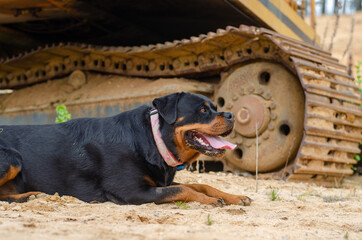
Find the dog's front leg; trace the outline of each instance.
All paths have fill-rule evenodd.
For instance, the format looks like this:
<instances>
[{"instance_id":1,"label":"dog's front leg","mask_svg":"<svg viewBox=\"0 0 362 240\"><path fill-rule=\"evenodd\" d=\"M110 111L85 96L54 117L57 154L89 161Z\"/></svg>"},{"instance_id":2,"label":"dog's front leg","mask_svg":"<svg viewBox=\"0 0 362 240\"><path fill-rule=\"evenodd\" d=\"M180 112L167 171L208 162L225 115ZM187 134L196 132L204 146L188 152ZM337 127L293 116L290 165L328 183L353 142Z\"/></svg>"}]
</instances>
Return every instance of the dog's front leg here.
<instances>
[{"instance_id":1,"label":"dog's front leg","mask_svg":"<svg viewBox=\"0 0 362 240\"><path fill-rule=\"evenodd\" d=\"M224 204L224 200L213 197L207 196L206 194L198 192L186 186L182 185L175 185L177 186L159 187L151 187L146 191L134 192L123 199L129 204L139 204L151 202L160 203L166 203L178 201L191 202L199 202L203 204L207 204L211 205L215 207L220 207Z\"/></svg>"},{"instance_id":2,"label":"dog's front leg","mask_svg":"<svg viewBox=\"0 0 362 240\"><path fill-rule=\"evenodd\" d=\"M242 205L248 206L253 200L246 196L238 195L234 195L226 193L207 185L201 184L185 184L182 186L185 186L193 190L211 197L220 199L220 198L224 200L226 205L227 204Z\"/></svg>"},{"instance_id":3,"label":"dog's front leg","mask_svg":"<svg viewBox=\"0 0 362 240\"><path fill-rule=\"evenodd\" d=\"M200 192L194 190L184 185L177 185L179 186L161 187L156 188L157 200L154 202L159 203L164 203L177 201L194 202L199 202L203 204L209 204L215 206L220 206L224 205L224 201L220 198L212 197Z\"/></svg>"}]
</instances>

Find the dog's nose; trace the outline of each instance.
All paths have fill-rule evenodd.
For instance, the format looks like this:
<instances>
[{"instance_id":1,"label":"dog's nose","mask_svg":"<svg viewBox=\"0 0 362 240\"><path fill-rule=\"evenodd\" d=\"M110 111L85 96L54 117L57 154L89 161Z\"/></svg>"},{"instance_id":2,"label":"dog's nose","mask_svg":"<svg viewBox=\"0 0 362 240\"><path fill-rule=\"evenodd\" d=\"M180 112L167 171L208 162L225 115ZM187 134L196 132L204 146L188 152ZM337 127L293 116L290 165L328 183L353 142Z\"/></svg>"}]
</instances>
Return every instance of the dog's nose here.
<instances>
[{"instance_id":1,"label":"dog's nose","mask_svg":"<svg viewBox=\"0 0 362 240\"><path fill-rule=\"evenodd\" d=\"M232 112L224 112L223 115L227 120L233 120L234 118L234 116Z\"/></svg>"}]
</instances>

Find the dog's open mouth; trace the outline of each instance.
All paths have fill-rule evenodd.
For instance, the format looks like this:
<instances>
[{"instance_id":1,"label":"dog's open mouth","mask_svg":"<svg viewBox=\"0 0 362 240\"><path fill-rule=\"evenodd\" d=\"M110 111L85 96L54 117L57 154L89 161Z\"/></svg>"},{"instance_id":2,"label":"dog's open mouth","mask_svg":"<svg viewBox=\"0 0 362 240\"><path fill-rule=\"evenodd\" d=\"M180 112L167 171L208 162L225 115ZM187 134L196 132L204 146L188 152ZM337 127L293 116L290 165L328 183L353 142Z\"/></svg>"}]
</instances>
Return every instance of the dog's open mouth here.
<instances>
[{"instance_id":1,"label":"dog's open mouth","mask_svg":"<svg viewBox=\"0 0 362 240\"><path fill-rule=\"evenodd\" d=\"M185 138L187 146L200 152L206 155L213 156L219 156L225 153L226 149L234 149L237 145L231 143L223 139L218 136L206 134L195 130L186 131ZM226 136L230 134L232 130L230 130L220 135L221 136Z\"/></svg>"}]
</instances>

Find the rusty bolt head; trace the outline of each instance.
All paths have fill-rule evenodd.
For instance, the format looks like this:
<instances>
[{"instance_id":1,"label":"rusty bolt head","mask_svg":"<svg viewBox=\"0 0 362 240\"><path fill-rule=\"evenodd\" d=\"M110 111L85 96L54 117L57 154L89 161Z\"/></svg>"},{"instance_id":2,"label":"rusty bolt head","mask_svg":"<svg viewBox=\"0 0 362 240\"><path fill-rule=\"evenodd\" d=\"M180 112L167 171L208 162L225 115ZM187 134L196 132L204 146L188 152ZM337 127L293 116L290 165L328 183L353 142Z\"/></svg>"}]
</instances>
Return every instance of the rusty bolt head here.
<instances>
[{"instance_id":1,"label":"rusty bolt head","mask_svg":"<svg viewBox=\"0 0 362 240\"><path fill-rule=\"evenodd\" d=\"M111 66L112 62L110 58L106 58L104 62L105 62L105 67L107 67Z\"/></svg>"},{"instance_id":2,"label":"rusty bolt head","mask_svg":"<svg viewBox=\"0 0 362 240\"><path fill-rule=\"evenodd\" d=\"M256 91L257 94L263 94L264 90L261 88L257 88Z\"/></svg>"},{"instance_id":3,"label":"rusty bolt head","mask_svg":"<svg viewBox=\"0 0 362 240\"><path fill-rule=\"evenodd\" d=\"M271 113L270 117L273 121L274 120L277 118L277 115L274 113Z\"/></svg>"},{"instance_id":4,"label":"rusty bolt head","mask_svg":"<svg viewBox=\"0 0 362 240\"><path fill-rule=\"evenodd\" d=\"M271 102L270 105L270 109L275 109L276 105L274 102Z\"/></svg>"},{"instance_id":5,"label":"rusty bolt head","mask_svg":"<svg viewBox=\"0 0 362 240\"><path fill-rule=\"evenodd\" d=\"M266 100L270 100L271 96L270 93L266 93L265 92L264 97Z\"/></svg>"},{"instance_id":6,"label":"rusty bolt head","mask_svg":"<svg viewBox=\"0 0 362 240\"><path fill-rule=\"evenodd\" d=\"M240 96L241 95L244 95L245 93L245 91L242 87L239 91Z\"/></svg>"},{"instance_id":7,"label":"rusty bolt head","mask_svg":"<svg viewBox=\"0 0 362 240\"><path fill-rule=\"evenodd\" d=\"M232 103L228 103L226 106L227 109L231 109L233 106L233 104Z\"/></svg>"},{"instance_id":8,"label":"rusty bolt head","mask_svg":"<svg viewBox=\"0 0 362 240\"><path fill-rule=\"evenodd\" d=\"M229 59L228 60L232 58L233 54L233 52L231 50L227 49L226 49L224 53L225 59Z\"/></svg>"},{"instance_id":9,"label":"rusty bolt head","mask_svg":"<svg viewBox=\"0 0 362 240\"><path fill-rule=\"evenodd\" d=\"M256 41L259 39L254 40L257 42L253 42L251 45L251 48L254 52L258 50L259 48L260 50L260 43Z\"/></svg>"},{"instance_id":10,"label":"rusty bolt head","mask_svg":"<svg viewBox=\"0 0 362 240\"><path fill-rule=\"evenodd\" d=\"M91 61L91 57L88 55L84 57L84 60L86 63L90 63Z\"/></svg>"},{"instance_id":11,"label":"rusty bolt head","mask_svg":"<svg viewBox=\"0 0 362 240\"><path fill-rule=\"evenodd\" d=\"M71 63L71 59L68 57L64 59L64 64L67 65Z\"/></svg>"},{"instance_id":12,"label":"rusty bolt head","mask_svg":"<svg viewBox=\"0 0 362 240\"><path fill-rule=\"evenodd\" d=\"M237 139L236 142L238 144L242 144L243 142L243 138L241 137Z\"/></svg>"},{"instance_id":13,"label":"rusty bolt head","mask_svg":"<svg viewBox=\"0 0 362 240\"><path fill-rule=\"evenodd\" d=\"M254 92L255 88L253 86L249 86L247 89L248 92L250 93Z\"/></svg>"},{"instance_id":14,"label":"rusty bolt head","mask_svg":"<svg viewBox=\"0 0 362 240\"><path fill-rule=\"evenodd\" d=\"M244 107L240 109L237 114L237 121L241 124L245 124L249 122L250 120L250 113L248 109Z\"/></svg>"},{"instance_id":15,"label":"rusty bolt head","mask_svg":"<svg viewBox=\"0 0 362 240\"><path fill-rule=\"evenodd\" d=\"M133 67L133 62L131 61L127 61L126 65L127 69L127 70L131 70Z\"/></svg>"},{"instance_id":16,"label":"rusty bolt head","mask_svg":"<svg viewBox=\"0 0 362 240\"><path fill-rule=\"evenodd\" d=\"M237 95L233 95L232 100L235 101L239 98L238 97Z\"/></svg>"},{"instance_id":17,"label":"rusty bolt head","mask_svg":"<svg viewBox=\"0 0 362 240\"><path fill-rule=\"evenodd\" d=\"M177 69L181 67L181 63L180 60L177 59L173 61L173 66L176 70Z\"/></svg>"},{"instance_id":18,"label":"rusty bolt head","mask_svg":"<svg viewBox=\"0 0 362 240\"><path fill-rule=\"evenodd\" d=\"M31 70L27 70L25 74L28 78L32 77L33 73Z\"/></svg>"},{"instance_id":19,"label":"rusty bolt head","mask_svg":"<svg viewBox=\"0 0 362 240\"><path fill-rule=\"evenodd\" d=\"M266 140L269 138L269 132L268 134L267 132L263 134L262 137L265 141Z\"/></svg>"},{"instance_id":20,"label":"rusty bolt head","mask_svg":"<svg viewBox=\"0 0 362 240\"><path fill-rule=\"evenodd\" d=\"M274 124L273 123L269 123L268 128L269 130L273 130L274 128Z\"/></svg>"},{"instance_id":21,"label":"rusty bolt head","mask_svg":"<svg viewBox=\"0 0 362 240\"><path fill-rule=\"evenodd\" d=\"M201 54L198 58L198 61L200 65L202 65L206 63L206 60L204 56L202 55Z\"/></svg>"},{"instance_id":22,"label":"rusty bolt head","mask_svg":"<svg viewBox=\"0 0 362 240\"><path fill-rule=\"evenodd\" d=\"M156 69L156 63L152 61L150 62L149 62L148 66L150 71L152 71Z\"/></svg>"},{"instance_id":23,"label":"rusty bolt head","mask_svg":"<svg viewBox=\"0 0 362 240\"><path fill-rule=\"evenodd\" d=\"M14 78L13 74L9 73L11 74L7 74L6 78L9 80L12 80Z\"/></svg>"},{"instance_id":24,"label":"rusty bolt head","mask_svg":"<svg viewBox=\"0 0 362 240\"><path fill-rule=\"evenodd\" d=\"M48 72L51 70L51 65L49 64L48 63L45 67L45 71Z\"/></svg>"}]
</instances>

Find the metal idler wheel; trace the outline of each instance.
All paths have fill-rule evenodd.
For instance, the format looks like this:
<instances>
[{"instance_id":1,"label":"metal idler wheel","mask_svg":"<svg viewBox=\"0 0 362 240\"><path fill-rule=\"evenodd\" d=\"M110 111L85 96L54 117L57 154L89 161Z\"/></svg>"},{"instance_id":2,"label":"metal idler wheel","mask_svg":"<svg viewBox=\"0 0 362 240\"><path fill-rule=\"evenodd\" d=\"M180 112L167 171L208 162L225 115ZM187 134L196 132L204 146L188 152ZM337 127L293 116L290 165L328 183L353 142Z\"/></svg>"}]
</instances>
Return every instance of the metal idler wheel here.
<instances>
[{"instance_id":1,"label":"metal idler wheel","mask_svg":"<svg viewBox=\"0 0 362 240\"><path fill-rule=\"evenodd\" d=\"M74 70L70 75L68 79L68 83L72 86L73 86L74 89L78 89L84 85L85 85L87 80L86 79L86 75L83 71L79 70Z\"/></svg>"},{"instance_id":2,"label":"metal idler wheel","mask_svg":"<svg viewBox=\"0 0 362 240\"><path fill-rule=\"evenodd\" d=\"M284 166L287 160L289 163L293 162L301 141L303 133L304 107L304 95L298 79L286 69L282 65L268 62L257 62L241 66L230 71L229 75L223 80L217 92L215 98L219 108L223 111L232 111L235 116L235 125L233 133L227 139L239 146L237 148L226 153L226 161L230 168L239 168L245 170L254 172L256 169L256 135L258 135L259 167L259 172L268 172Z\"/></svg>"}]
</instances>

